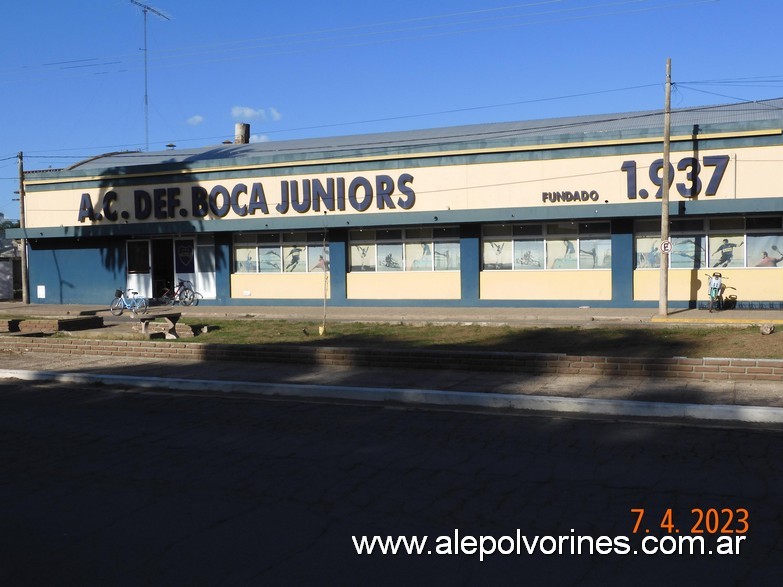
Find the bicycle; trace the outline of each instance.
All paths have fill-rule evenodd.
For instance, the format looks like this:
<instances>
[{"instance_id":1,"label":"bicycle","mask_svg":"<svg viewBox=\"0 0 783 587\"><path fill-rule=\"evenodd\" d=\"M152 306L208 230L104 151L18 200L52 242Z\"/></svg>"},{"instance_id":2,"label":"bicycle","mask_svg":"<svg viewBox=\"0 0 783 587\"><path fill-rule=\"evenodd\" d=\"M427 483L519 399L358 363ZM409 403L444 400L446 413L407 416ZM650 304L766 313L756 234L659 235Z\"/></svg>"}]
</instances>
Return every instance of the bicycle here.
<instances>
[{"instance_id":1,"label":"bicycle","mask_svg":"<svg viewBox=\"0 0 783 587\"><path fill-rule=\"evenodd\" d=\"M148 302L146 298L138 295L137 291L128 290L131 296L130 298L127 298L122 290L118 289L115 292L115 296L110 305L111 314L115 316L120 316L125 309L129 310L134 314L143 314L147 312L148 308Z\"/></svg>"},{"instance_id":2,"label":"bicycle","mask_svg":"<svg viewBox=\"0 0 783 587\"><path fill-rule=\"evenodd\" d=\"M179 302L186 306L193 304L196 299L196 294L190 281L183 280L179 280L176 289L173 291L167 287L160 294L159 299L162 304L171 305Z\"/></svg>"}]
</instances>

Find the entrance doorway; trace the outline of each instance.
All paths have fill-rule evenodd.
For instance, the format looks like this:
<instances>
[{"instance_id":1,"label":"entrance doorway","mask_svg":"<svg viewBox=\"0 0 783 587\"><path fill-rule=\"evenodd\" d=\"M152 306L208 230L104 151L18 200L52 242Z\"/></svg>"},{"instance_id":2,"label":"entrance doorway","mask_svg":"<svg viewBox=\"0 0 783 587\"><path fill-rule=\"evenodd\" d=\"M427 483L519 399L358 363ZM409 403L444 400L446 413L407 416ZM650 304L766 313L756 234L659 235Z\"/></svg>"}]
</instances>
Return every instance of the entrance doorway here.
<instances>
[{"instance_id":1,"label":"entrance doorway","mask_svg":"<svg viewBox=\"0 0 783 587\"><path fill-rule=\"evenodd\" d=\"M153 297L159 297L162 291L166 288L173 288L175 276L174 265L173 239L154 239L151 241L152 255L152 271Z\"/></svg>"}]
</instances>

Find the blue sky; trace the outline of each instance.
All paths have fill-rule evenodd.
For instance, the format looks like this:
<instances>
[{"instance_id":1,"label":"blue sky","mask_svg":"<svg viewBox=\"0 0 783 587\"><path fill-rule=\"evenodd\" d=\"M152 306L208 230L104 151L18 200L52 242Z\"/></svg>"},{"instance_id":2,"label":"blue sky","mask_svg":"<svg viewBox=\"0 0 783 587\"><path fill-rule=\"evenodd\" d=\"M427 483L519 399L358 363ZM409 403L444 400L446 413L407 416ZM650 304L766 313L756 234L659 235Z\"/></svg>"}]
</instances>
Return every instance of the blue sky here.
<instances>
[{"instance_id":1,"label":"blue sky","mask_svg":"<svg viewBox=\"0 0 783 587\"><path fill-rule=\"evenodd\" d=\"M157 152L171 142L181 148L208 146L233 138L235 122L250 122L253 140L277 140L663 108L666 58L672 58L674 108L783 97L783 67L779 63L783 1L769 0L446 0L434 4L417 1L256 2L156 0L143 3L169 16L170 20L147 13L147 91L150 114L145 118L144 20L142 10L127 0L30 0L6 4L0 29L2 97L0 112L0 211L8 218L18 218L17 152L24 152L26 170L58 168L103 152L146 149Z\"/></svg>"}]
</instances>

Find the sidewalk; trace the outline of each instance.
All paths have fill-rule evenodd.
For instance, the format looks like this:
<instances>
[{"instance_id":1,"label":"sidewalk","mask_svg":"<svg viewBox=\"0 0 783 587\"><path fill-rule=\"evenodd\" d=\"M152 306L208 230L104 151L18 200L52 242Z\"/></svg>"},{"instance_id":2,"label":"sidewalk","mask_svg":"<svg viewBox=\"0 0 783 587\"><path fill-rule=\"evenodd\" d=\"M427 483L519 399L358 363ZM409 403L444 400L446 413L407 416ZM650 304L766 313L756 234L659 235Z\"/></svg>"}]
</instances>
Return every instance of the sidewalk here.
<instances>
[{"instance_id":1,"label":"sidewalk","mask_svg":"<svg viewBox=\"0 0 783 587\"><path fill-rule=\"evenodd\" d=\"M276 397L408 405L413 406L431 405L476 409L494 409L624 417L659 418L690 421L757 422L773 425L783 424L783 386L778 382L748 381L702 381L656 377L616 377L609 374L583 375L539 375L524 373L443 369L341 367L309 363L291 364L256 361L201 361L137 356L104 356L0 351L0 378L96 383L122 388L173 389L181 392L255 394ZM403 322L464 322L494 324L570 324L615 323L619 327L649 326L662 320L688 324L782 324L780 312L758 310L712 314L694 309L677 313L668 318L656 318L654 309L503 309L383 308L327 308L327 320ZM202 305L180 309L185 316L322 320L323 308L219 307ZM106 308L83 306L49 306L0 303L0 316L55 316L108 315Z\"/></svg>"},{"instance_id":2,"label":"sidewalk","mask_svg":"<svg viewBox=\"0 0 783 587\"><path fill-rule=\"evenodd\" d=\"M565 324L613 323L625 326L662 324L666 325L693 324L708 326L774 324L783 326L783 310L733 310L711 313L706 310L692 309L670 309L666 316L659 315L657 308L596 308L584 307L562 308L466 308L449 306L441 307L337 307L327 306L326 317L328 321L351 321L397 323L464 323L502 325L536 324L540 325ZM150 306L150 313L168 310L180 312L184 316L240 319L244 318L310 320L322 321L325 309L321 306L218 306L203 302L195 306ZM111 320L108 306L90 305L26 304L18 302L0 302L0 316L51 316L58 317L88 315L98 315Z\"/></svg>"}]
</instances>

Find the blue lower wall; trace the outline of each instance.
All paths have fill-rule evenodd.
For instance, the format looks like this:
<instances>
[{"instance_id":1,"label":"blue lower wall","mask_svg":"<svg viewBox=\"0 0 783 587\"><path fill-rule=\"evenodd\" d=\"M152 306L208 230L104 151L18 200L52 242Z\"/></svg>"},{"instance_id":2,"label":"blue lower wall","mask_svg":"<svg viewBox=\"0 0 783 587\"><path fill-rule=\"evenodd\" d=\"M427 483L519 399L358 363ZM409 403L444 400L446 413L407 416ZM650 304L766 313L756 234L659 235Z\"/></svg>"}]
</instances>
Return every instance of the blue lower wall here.
<instances>
[{"instance_id":1,"label":"blue lower wall","mask_svg":"<svg viewBox=\"0 0 783 587\"><path fill-rule=\"evenodd\" d=\"M85 242L81 241L53 242L40 240L41 246L31 243L28 255L30 303L69 304L83 304L110 303L116 288L124 288L126 279L125 246L124 239L119 242L106 240ZM45 289L45 298L39 297L39 285Z\"/></svg>"}]
</instances>

